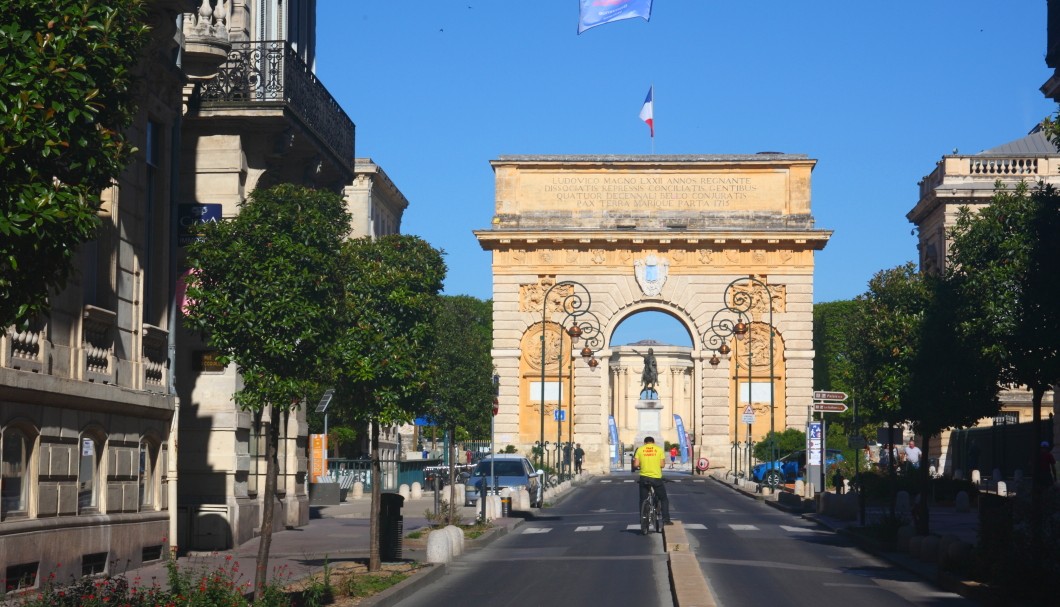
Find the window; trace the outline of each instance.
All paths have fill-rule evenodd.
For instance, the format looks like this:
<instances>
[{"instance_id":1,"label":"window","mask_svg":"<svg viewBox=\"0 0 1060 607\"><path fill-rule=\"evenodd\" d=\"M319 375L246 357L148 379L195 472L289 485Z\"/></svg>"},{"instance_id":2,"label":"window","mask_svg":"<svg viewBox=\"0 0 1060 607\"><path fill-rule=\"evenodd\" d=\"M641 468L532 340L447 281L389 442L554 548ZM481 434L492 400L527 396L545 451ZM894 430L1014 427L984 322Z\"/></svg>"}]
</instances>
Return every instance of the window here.
<instances>
[{"instance_id":1,"label":"window","mask_svg":"<svg viewBox=\"0 0 1060 607\"><path fill-rule=\"evenodd\" d=\"M106 569L108 553L105 552L87 554L82 556L81 571L81 576L90 576L105 573Z\"/></svg>"},{"instance_id":2,"label":"window","mask_svg":"<svg viewBox=\"0 0 1060 607\"><path fill-rule=\"evenodd\" d=\"M0 518L6 519L9 515L17 513L25 513L27 506L28 485L29 481L28 466L29 448L26 435L20 430L16 428L9 428L2 433L2 464L0 464Z\"/></svg>"},{"instance_id":3,"label":"window","mask_svg":"<svg viewBox=\"0 0 1060 607\"><path fill-rule=\"evenodd\" d=\"M78 474L78 513L99 511L99 465L102 443L91 435L83 434L81 438Z\"/></svg>"},{"instance_id":4,"label":"window","mask_svg":"<svg viewBox=\"0 0 1060 607\"><path fill-rule=\"evenodd\" d=\"M156 475L158 448L148 441L141 441L139 453L139 503L142 510L151 510L155 503Z\"/></svg>"},{"instance_id":5,"label":"window","mask_svg":"<svg viewBox=\"0 0 1060 607\"><path fill-rule=\"evenodd\" d=\"M9 592L31 588L36 586L39 562L33 562L6 567L6 573L5 590Z\"/></svg>"}]
</instances>

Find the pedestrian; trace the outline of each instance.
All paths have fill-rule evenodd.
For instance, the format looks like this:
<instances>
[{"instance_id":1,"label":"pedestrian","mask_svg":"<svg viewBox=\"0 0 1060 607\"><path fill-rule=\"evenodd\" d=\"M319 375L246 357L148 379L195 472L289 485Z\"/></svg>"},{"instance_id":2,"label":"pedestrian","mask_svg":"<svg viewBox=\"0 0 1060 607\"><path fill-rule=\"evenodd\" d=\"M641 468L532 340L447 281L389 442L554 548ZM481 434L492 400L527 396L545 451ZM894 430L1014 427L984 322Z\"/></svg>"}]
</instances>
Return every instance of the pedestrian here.
<instances>
[{"instance_id":1,"label":"pedestrian","mask_svg":"<svg viewBox=\"0 0 1060 607\"><path fill-rule=\"evenodd\" d=\"M1052 454L1050 444L1046 441L1040 442L1040 450L1036 460L1036 466L1034 480L1036 487L1039 491L1053 486L1057 480L1055 468L1056 460Z\"/></svg>"},{"instance_id":2,"label":"pedestrian","mask_svg":"<svg viewBox=\"0 0 1060 607\"><path fill-rule=\"evenodd\" d=\"M878 466L881 470L886 470L889 468L891 460L891 444L884 444L880 452Z\"/></svg>"},{"instance_id":3,"label":"pedestrian","mask_svg":"<svg viewBox=\"0 0 1060 607\"><path fill-rule=\"evenodd\" d=\"M835 489L835 493L839 495L843 494L845 490L845 479L841 471L838 466L833 466L835 472L832 478L832 482Z\"/></svg>"},{"instance_id":4,"label":"pedestrian","mask_svg":"<svg viewBox=\"0 0 1060 607\"><path fill-rule=\"evenodd\" d=\"M581 443L577 443L574 452L574 456L575 470L577 474L581 474L582 470L582 466L585 453L580 444Z\"/></svg>"},{"instance_id":5,"label":"pedestrian","mask_svg":"<svg viewBox=\"0 0 1060 607\"><path fill-rule=\"evenodd\" d=\"M922 455L922 451L916 446L914 440L910 438L908 445L905 450L905 461L914 469L919 469Z\"/></svg>"},{"instance_id":6,"label":"pedestrian","mask_svg":"<svg viewBox=\"0 0 1060 607\"><path fill-rule=\"evenodd\" d=\"M674 469L676 459L678 455L678 450L677 446L671 446L669 453L670 457L670 469Z\"/></svg>"},{"instance_id":7,"label":"pedestrian","mask_svg":"<svg viewBox=\"0 0 1060 607\"><path fill-rule=\"evenodd\" d=\"M562 470L569 470L571 461L572 449L572 445L568 442L564 444L563 451Z\"/></svg>"}]
</instances>

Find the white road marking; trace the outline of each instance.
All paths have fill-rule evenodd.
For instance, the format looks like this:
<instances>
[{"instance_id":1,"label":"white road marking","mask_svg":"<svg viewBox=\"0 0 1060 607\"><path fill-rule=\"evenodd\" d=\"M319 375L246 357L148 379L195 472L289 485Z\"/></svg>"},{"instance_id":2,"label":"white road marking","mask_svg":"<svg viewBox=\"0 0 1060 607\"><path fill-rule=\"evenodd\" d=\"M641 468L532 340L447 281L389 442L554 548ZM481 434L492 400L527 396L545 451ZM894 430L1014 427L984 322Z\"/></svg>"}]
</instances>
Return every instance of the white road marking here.
<instances>
[{"instance_id":1,"label":"white road marking","mask_svg":"<svg viewBox=\"0 0 1060 607\"><path fill-rule=\"evenodd\" d=\"M608 483L613 482L609 479L603 479L598 482L602 483Z\"/></svg>"},{"instance_id":2,"label":"white road marking","mask_svg":"<svg viewBox=\"0 0 1060 607\"><path fill-rule=\"evenodd\" d=\"M734 524L730 524L729 526L732 530L737 531L757 531L760 529L754 525Z\"/></svg>"},{"instance_id":3,"label":"white road marking","mask_svg":"<svg viewBox=\"0 0 1060 607\"><path fill-rule=\"evenodd\" d=\"M547 533L551 531L551 528L536 528L530 527L532 528L527 528L521 533L526 534L536 534Z\"/></svg>"},{"instance_id":4,"label":"white road marking","mask_svg":"<svg viewBox=\"0 0 1060 607\"><path fill-rule=\"evenodd\" d=\"M683 524L685 529L700 530L704 530L708 528L703 524L695 523Z\"/></svg>"},{"instance_id":5,"label":"white road marking","mask_svg":"<svg viewBox=\"0 0 1060 607\"><path fill-rule=\"evenodd\" d=\"M599 531L603 529L603 525L594 525L592 526L580 526L575 528L575 532Z\"/></svg>"},{"instance_id":6,"label":"white road marking","mask_svg":"<svg viewBox=\"0 0 1060 607\"><path fill-rule=\"evenodd\" d=\"M785 530L790 532L805 533L828 533L818 529L816 529L805 527L790 526L784 525L780 525L781 528Z\"/></svg>"},{"instance_id":7,"label":"white road marking","mask_svg":"<svg viewBox=\"0 0 1060 607\"><path fill-rule=\"evenodd\" d=\"M638 524L630 524L632 525L627 525L626 530L640 530L641 528L642 527Z\"/></svg>"}]
</instances>

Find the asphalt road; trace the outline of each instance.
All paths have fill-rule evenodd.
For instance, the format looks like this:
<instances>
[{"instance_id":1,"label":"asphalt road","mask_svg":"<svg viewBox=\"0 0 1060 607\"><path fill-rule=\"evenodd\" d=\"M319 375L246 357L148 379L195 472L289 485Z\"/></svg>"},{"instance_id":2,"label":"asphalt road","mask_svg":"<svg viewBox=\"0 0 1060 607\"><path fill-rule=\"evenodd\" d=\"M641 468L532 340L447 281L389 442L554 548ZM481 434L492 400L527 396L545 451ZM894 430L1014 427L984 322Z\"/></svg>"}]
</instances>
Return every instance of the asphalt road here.
<instances>
[{"instance_id":1,"label":"asphalt road","mask_svg":"<svg viewBox=\"0 0 1060 607\"><path fill-rule=\"evenodd\" d=\"M666 558L660 534L640 535L637 517L637 486L629 473L595 478L560 502L484 548L468 553L449 566L447 575L399 604L406 607L455 604L501 606L590 605L626 606L672 605ZM749 605L822 606L846 604L867 607L906 605L946 606L974 604L957 595L941 591L901 569L862 551L842 537L796 515L779 510L739 494L712 480L681 473L668 475L672 517L683 523L702 570L721 607Z\"/></svg>"}]
</instances>

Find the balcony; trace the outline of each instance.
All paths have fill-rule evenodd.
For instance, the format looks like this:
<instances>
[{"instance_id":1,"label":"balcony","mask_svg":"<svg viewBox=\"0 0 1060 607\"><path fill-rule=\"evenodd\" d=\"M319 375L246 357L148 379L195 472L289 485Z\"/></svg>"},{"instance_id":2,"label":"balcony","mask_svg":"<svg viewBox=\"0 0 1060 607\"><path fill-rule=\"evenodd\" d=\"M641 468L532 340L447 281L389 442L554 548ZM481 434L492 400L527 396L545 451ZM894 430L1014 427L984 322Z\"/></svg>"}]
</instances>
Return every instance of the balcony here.
<instances>
[{"instance_id":1,"label":"balcony","mask_svg":"<svg viewBox=\"0 0 1060 607\"><path fill-rule=\"evenodd\" d=\"M284 41L233 41L227 60L219 66L217 76L203 85L198 106L198 111L252 110L256 108L276 108L288 111L335 157L335 161L352 177L354 150L355 125L336 101L291 47Z\"/></svg>"}]
</instances>

